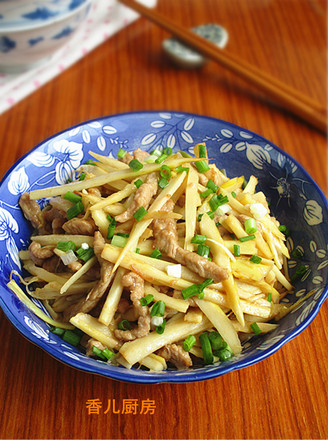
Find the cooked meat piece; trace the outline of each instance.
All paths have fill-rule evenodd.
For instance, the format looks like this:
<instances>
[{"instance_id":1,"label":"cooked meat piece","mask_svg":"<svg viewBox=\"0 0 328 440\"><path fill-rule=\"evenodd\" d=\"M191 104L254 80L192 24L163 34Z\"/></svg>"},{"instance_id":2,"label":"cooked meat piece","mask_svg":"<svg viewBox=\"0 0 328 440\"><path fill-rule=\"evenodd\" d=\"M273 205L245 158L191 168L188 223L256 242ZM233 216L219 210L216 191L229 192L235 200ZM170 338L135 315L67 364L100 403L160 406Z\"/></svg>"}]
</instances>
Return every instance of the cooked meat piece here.
<instances>
[{"instance_id":1,"label":"cooked meat piece","mask_svg":"<svg viewBox=\"0 0 328 440\"><path fill-rule=\"evenodd\" d=\"M157 219L153 221L153 228L155 240L152 247L157 248L171 258L177 261L177 262L186 266L204 278L212 278L215 282L219 282L228 278L228 271L225 269L210 261L206 258L182 248L178 244L178 235L175 219L165 218L167 219ZM173 210L174 204L172 200L170 200L163 206L162 210L169 212Z\"/></svg>"},{"instance_id":2,"label":"cooked meat piece","mask_svg":"<svg viewBox=\"0 0 328 440\"><path fill-rule=\"evenodd\" d=\"M56 219L55 217L51 223L52 231L53 234L62 234L64 231L62 227L63 225L66 221L66 219L58 217Z\"/></svg>"},{"instance_id":3,"label":"cooked meat piece","mask_svg":"<svg viewBox=\"0 0 328 440\"><path fill-rule=\"evenodd\" d=\"M104 294L109 286L111 279L111 273L113 265L106 260L104 260L101 256L102 251L105 245L105 241L99 231L96 231L94 235L94 251L97 258L101 267L100 272L100 279L97 284L93 287L86 297L84 297L77 303L67 308L64 313L64 317L67 321L73 316L80 312L83 313L87 313L93 309L97 304Z\"/></svg>"},{"instance_id":4,"label":"cooked meat piece","mask_svg":"<svg viewBox=\"0 0 328 440\"><path fill-rule=\"evenodd\" d=\"M134 198L129 208L123 213L115 217L115 220L121 223L125 222L133 218L133 214L141 207L147 209L152 198L157 192L158 186L157 177L157 173L152 173L147 176L146 181L137 189L135 193Z\"/></svg>"},{"instance_id":5,"label":"cooked meat piece","mask_svg":"<svg viewBox=\"0 0 328 440\"><path fill-rule=\"evenodd\" d=\"M129 164L129 163L133 158L133 157L130 153L126 152L126 153L122 159L122 162L126 163L124 164Z\"/></svg>"},{"instance_id":6,"label":"cooked meat piece","mask_svg":"<svg viewBox=\"0 0 328 440\"><path fill-rule=\"evenodd\" d=\"M60 270L58 270L58 269L61 264L61 262L60 257L54 254L54 255L46 260L43 261L42 268L48 271L48 272L55 273Z\"/></svg>"},{"instance_id":7,"label":"cooked meat piece","mask_svg":"<svg viewBox=\"0 0 328 440\"><path fill-rule=\"evenodd\" d=\"M49 205L51 206L59 211L66 213L68 209L70 209L73 205L73 203L61 197L55 197L51 199L50 198Z\"/></svg>"},{"instance_id":8,"label":"cooked meat piece","mask_svg":"<svg viewBox=\"0 0 328 440\"><path fill-rule=\"evenodd\" d=\"M96 356L93 352L92 347L94 346L100 350L104 350L106 347L99 341L93 338L90 338L88 341L86 348L86 355L92 357L92 356Z\"/></svg>"},{"instance_id":9,"label":"cooked meat piece","mask_svg":"<svg viewBox=\"0 0 328 440\"><path fill-rule=\"evenodd\" d=\"M48 248L44 248L38 243L34 241L33 240L29 247L30 255L31 258L34 263L38 266L42 266L43 262L47 259L52 257L54 255L53 250Z\"/></svg>"},{"instance_id":10,"label":"cooked meat piece","mask_svg":"<svg viewBox=\"0 0 328 440\"><path fill-rule=\"evenodd\" d=\"M37 202L33 200L30 199L30 195L26 192L21 195L21 196L19 200L19 204L21 208L26 219L29 220L34 228L39 230L43 228L44 224L42 217L41 210Z\"/></svg>"},{"instance_id":11,"label":"cooked meat piece","mask_svg":"<svg viewBox=\"0 0 328 440\"><path fill-rule=\"evenodd\" d=\"M142 278L138 275L132 272L130 272L122 277L122 284L130 290L130 298L139 316L138 321L138 327L131 330L126 330L126 331L117 329L114 333L117 338L125 341L129 341L146 336L150 330L150 316L149 307L141 305L140 300L145 295L144 288L144 282Z\"/></svg>"},{"instance_id":12,"label":"cooked meat piece","mask_svg":"<svg viewBox=\"0 0 328 440\"><path fill-rule=\"evenodd\" d=\"M133 154L134 158L141 162L144 162L145 160L149 155L149 153L144 151L139 148L133 152Z\"/></svg>"},{"instance_id":13,"label":"cooked meat piece","mask_svg":"<svg viewBox=\"0 0 328 440\"><path fill-rule=\"evenodd\" d=\"M92 219L85 219L75 217L75 218L71 219L64 223L62 227L67 234L80 235L78 234L92 236L95 232L97 229L97 227Z\"/></svg>"},{"instance_id":14,"label":"cooked meat piece","mask_svg":"<svg viewBox=\"0 0 328 440\"><path fill-rule=\"evenodd\" d=\"M170 344L165 346L156 353L161 356L166 360L174 364L177 368L186 368L192 366L192 361L188 352L185 351L182 346L175 344Z\"/></svg>"}]
</instances>

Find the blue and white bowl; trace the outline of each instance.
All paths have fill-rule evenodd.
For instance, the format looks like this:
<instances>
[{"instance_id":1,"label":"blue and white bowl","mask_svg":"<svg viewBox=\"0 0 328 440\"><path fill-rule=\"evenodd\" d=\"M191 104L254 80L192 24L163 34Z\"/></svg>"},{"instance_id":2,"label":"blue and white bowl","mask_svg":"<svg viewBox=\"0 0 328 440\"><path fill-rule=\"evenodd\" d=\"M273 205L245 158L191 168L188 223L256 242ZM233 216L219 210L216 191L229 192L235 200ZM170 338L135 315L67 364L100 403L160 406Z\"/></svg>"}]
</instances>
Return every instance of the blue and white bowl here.
<instances>
[{"instance_id":1,"label":"blue and white bowl","mask_svg":"<svg viewBox=\"0 0 328 440\"><path fill-rule=\"evenodd\" d=\"M0 0L0 70L4 72L18 72L27 70L47 61L59 49L66 44L85 20L91 7L92 0L49 0L45 1L13 0Z\"/></svg>"},{"instance_id":2,"label":"blue and white bowl","mask_svg":"<svg viewBox=\"0 0 328 440\"><path fill-rule=\"evenodd\" d=\"M219 376L231 371L253 365L271 355L287 342L302 332L315 317L328 294L327 282L328 270L328 203L320 189L307 173L295 160L264 138L248 130L217 119L192 114L165 112L143 112L115 115L83 123L58 134L43 142L22 158L7 172L0 185L0 305L11 322L23 335L62 362L87 372L96 373L110 378L137 383L184 382L199 381ZM74 169L90 158L89 151L116 156L120 146L131 151L139 147L149 151L157 147L189 151L198 142L206 142L210 158L214 159L219 168L225 168L229 177L244 175L247 180L252 174L258 177L259 183L258 189L264 191L270 201L271 210L281 223L286 225L292 231L287 243L290 250L299 249L303 255L301 260L290 259L289 270L292 277L300 264L307 266L306 274L295 284L295 292L286 299L293 303L311 293L304 302L281 320L277 329L267 334L256 336L245 346L241 354L230 361L184 371L147 372L140 369L128 369L113 366L86 356L49 331L49 326L28 310L7 287L11 271L22 271L18 256L18 250L28 247L31 227L24 218L18 205L19 196L24 192L64 183L74 173Z\"/></svg>"}]
</instances>

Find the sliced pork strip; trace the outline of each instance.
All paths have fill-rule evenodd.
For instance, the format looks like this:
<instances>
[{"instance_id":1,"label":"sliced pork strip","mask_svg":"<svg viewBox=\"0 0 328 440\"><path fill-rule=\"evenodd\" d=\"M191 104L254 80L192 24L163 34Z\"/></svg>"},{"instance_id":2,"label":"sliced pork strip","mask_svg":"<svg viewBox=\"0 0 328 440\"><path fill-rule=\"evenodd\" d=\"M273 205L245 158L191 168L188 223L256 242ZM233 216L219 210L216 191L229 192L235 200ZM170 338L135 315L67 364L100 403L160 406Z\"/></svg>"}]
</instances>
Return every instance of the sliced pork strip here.
<instances>
[{"instance_id":1,"label":"sliced pork strip","mask_svg":"<svg viewBox=\"0 0 328 440\"><path fill-rule=\"evenodd\" d=\"M30 195L26 192L21 195L21 196L19 200L19 204L21 208L26 219L29 220L34 228L39 230L43 228L44 224L40 207L36 201L30 199Z\"/></svg>"},{"instance_id":2,"label":"sliced pork strip","mask_svg":"<svg viewBox=\"0 0 328 440\"><path fill-rule=\"evenodd\" d=\"M134 158L141 162L144 162L147 157L149 157L149 153L145 151L138 148L133 153Z\"/></svg>"},{"instance_id":3,"label":"sliced pork strip","mask_svg":"<svg viewBox=\"0 0 328 440\"><path fill-rule=\"evenodd\" d=\"M116 337L120 340L129 341L146 336L150 330L150 316L149 307L141 305L140 300L145 295L144 288L144 282L142 278L135 273L131 272L122 277L122 285L130 290L130 298L133 304L133 306L139 315L137 328L130 330L125 330L127 331L117 329L114 333Z\"/></svg>"},{"instance_id":4,"label":"sliced pork strip","mask_svg":"<svg viewBox=\"0 0 328 440\"><path fill-rule=\"evenodd\" d=\"M40 243L38 243L34 241L32 241L29 247L30 256L32 261L38 266L43 266L41 265L45 262L44 261L50 258L54 255L53 249L41 247Z\"/></svg>"},{"instance_id":5,"label":"sliced pork strip","mask_svg":"<svg viewBox=\"0 0 328 440\"><path fill-rule=\"evenodd\" d=\"M172 363L178 368L186 368L192 366L192 361L188 352L185 351L182 346L175 344L168 344L158 351L157 354L161 356L167 361L171 362Z\"/></svg>"},{"instance_id":6,"label":"sliced pork strip","mask_svg":"<svg viewBox=\"0 0 328 440\"><path fill-rule=\"evenodd\" d=\"M78 235L84 235L93 236L97 229L97 227L92 219L84 219L76 217L70 220L69 220L62 225L62 227L67 234Z\"/></svg>"}]
</instances>

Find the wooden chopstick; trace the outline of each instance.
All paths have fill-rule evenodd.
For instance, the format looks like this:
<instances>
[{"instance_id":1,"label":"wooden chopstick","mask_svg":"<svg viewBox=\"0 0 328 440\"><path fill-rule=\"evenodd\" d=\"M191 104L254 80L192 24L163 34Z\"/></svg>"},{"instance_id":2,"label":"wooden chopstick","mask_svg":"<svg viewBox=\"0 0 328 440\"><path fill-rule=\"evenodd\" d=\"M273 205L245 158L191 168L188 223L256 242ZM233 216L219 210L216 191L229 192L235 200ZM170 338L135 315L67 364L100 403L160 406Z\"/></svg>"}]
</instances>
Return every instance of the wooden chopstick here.
<instances>
[{"instance_id":1,"label":"wooden chopstick","mask_svg":"<svg viewBox=\"0 0 328 440\"><path fill-rule=\"evenodd\" d=\"M208 58L213 60L224 66L250 83L256 86L281 105L321 131L327 134L327 116L325 108L321 106L315 101L299 92L282 82L230 53L224 51L206 39L185 28L171 21L154 10L146 7L134 0L118 0L123 4L139 13L166 30L176 37Z\"/></svg>"}]
</instances>

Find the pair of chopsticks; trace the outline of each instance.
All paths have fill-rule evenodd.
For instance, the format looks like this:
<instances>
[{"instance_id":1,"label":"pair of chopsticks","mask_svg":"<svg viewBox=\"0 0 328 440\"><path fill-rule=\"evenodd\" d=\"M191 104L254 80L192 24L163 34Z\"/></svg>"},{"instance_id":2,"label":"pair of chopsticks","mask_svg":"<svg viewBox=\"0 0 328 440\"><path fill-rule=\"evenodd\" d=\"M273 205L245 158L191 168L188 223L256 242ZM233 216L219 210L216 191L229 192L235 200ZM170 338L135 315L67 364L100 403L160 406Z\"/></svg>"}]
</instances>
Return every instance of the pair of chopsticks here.
<instances>
[{"instance_id":1,"label":"pair of chopsticks","mask_svg":"<svg viewBox=\"0 0 328 440\"><path fill-rule=\"evenodd\" d=\"M266 73L239 58L220 49L211 42L187 29L171 21L154 10L146 7L134 0L118 0L124 5L134 10L154 23L160 26L190 47L194 49L208 58L214 60L224 67L227 68L250 83L256 86L275 101L299 117L324 133L327 134L327 119L326 110L315 101L292 88Z\"/></svg>"}]
</instances>

